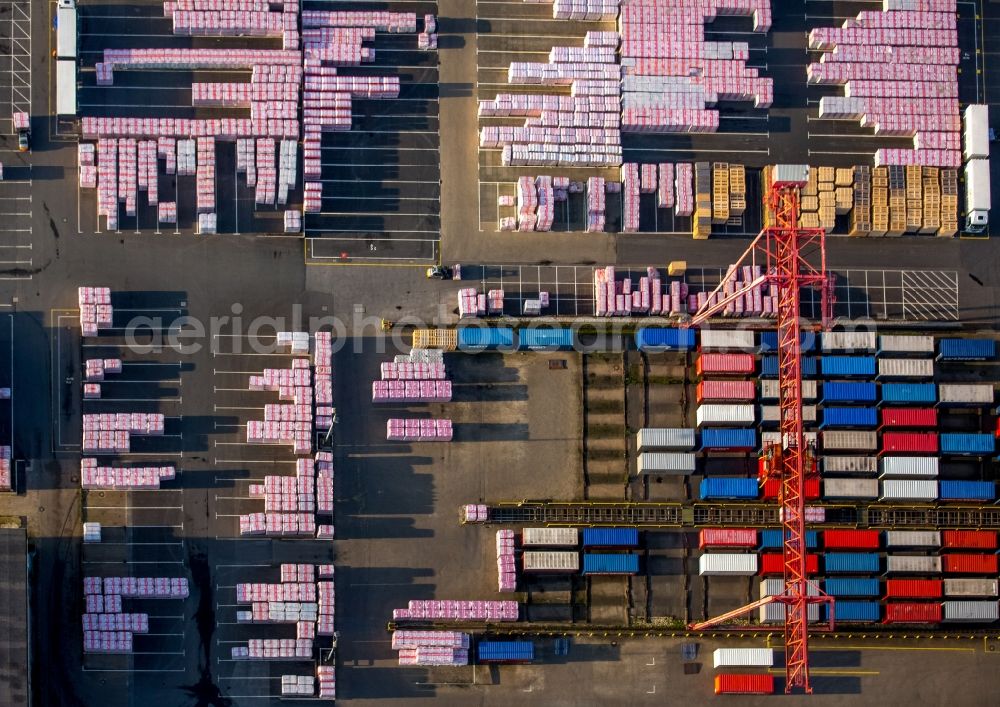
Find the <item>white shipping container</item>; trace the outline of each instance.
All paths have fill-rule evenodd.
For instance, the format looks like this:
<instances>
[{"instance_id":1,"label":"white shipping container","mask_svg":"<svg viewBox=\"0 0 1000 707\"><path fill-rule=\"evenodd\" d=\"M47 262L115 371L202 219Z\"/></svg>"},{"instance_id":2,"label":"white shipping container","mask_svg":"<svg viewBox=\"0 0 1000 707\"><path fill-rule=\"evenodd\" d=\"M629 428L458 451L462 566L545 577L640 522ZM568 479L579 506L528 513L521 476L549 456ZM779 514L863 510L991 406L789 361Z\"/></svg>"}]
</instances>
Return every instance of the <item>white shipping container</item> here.
<instances>
[{"instance_id":1,"label":"white shipping container","mask_svg":"<svg viewBox=\"0 0 1000 707\"><path fill-rule=\"evenodd\" d=\"M938 498L938 484L936 480L917 480L906 479L904 480L887 480L881 481L881 500L934 500Z\"/></svg>"},{"instance_id":2,"label":"white shipping container","mask_svg":"<svg viewBox=\"0 0 1000 707\"><path fill-rule=\"evenodd\" d=\"M928 479L937 478L939 471L939 458L932 457L885 456L879 460L880 470L880 478L919 478Z\"/></svg>"},{"instance_id":3,"label":"white shipping container","mask_svg":"<svg viewBox=\"0 0 1000 707\"><path fill-rule=\"evenodd\" d=\"M698 427L705 426L753 425L755 421L755 411L753 405L743 404L703 404L698 406L696 413L696 423Z\"/></svg>"},{"instance_id":4,"label":"white shipping container","mask_svg":"<svg viewBox=\"0 0 1000 707\"><path fill-rule=\"evenodd\" d=\"M57 60L57 89L56 114L67 116L76 116L78 111L77 98L77 66L75 60L61 60Z\"/></svg>"},{"instance_id":5,"label":"white shipping container","mask_svg":"<svg viewBox=\"0 0 1000 707\"><path fill-rule=\"evenodd\" d=\"M988 106L983 104L970 104L966 108L963 115L963 148L965 161L980 158L985 159L989 157L989 139Z\"/></svg>"},{"instance_id":6,"label":"white shipping container","mask_svg":"<svg viewBox=\"0 0 1000 707\"><path fill-rule=\"evenodd\" d=\"M891 548L894 547L926 547L937 548L941 546L941 538L940 531L904 531L895 530L886 532L886 546Z\"/></svg>"},{"instance_id":7,"label":"white shipping container","mask_svg":"<svg viewBox=\"0 0 1000 707\"><path fill-rule=\"evenodd\" d=\"M944 579L943 584L943 596L982 597L994 597L998 596L998 579L974 578L958 578L956 579Z\"/></svg>"},{"instance_id":8,"label":"white shipping container","mask_svg":"<svg viewBox=\"0 0 1000 707\"><path fill-rule=\"evenodd\" d=\"M760 390L762 399L777 400L779 396L779 384L777 380L771 379L760 379ZM802 380L802 394L803 400L815 400L817 397L817 381L813 380Z\"/></svg>"},{"instance_id":9,"label":"white shipping container","mask_svg":"<svg viewBox=\"0 0 1000 707\"><path fill-rule=\"evenodd\" d=\"M689 451L695 447L695 430L691 428L641 428L636 436L637 451L641 452L648 449L659 450L670 450Z\"/></svg>"},{"instance_id":10,"label":"white shipping container","mask_svg":"<svg viewBox=\"0 0 1000 707\"><path fill-rule=\"evenodd\" d=\"M784 580L781 578L768 578L761 581L759 585L759 598L781 594L784 590ZM807 583L807 595L812 596L819 596L819 586L814 580Z\"/></svg>"},{"instance_id":11,"label":"white shipping container","mask_svg":"<svg viewBox=\"0 0 1000 707\"><path fill-rule=\"evenodd\" d=\"M713 668L728 667L772 667L774 663L774 651L770 648L718 648L713 653Z\"/></svg>"},{"instance_id":12,"label":"white shipping container","mask_svg":"<svg viewBox=\"0 0 1000 707\"><path fill-rule=\"evenodd\" d=\"M574 528L564 528L547 527L543 528L524 528L522 532L522 546L554 546L575 547L578 543L578 530Z\"/></svg>"},{"instance_id":13,"label":"white shipping container","mask_svg":"<svg viewBox=\"0 0 1000 707\"><path fill-rule=\"evenodd\" d=\"M940 384L938 387L940 403L982 404L992 405L994 397L993 386L989 384Z\"/></svg>"},{"instance_id":14,"label":"white shipping container","mask_svg":"<svg viewBox=\"0 0 1000 707\"><path fill-rule=\"evenodd\" d=\"M718 351L722 350L751 352L755 350L754 341L754 332L750 330L716 330L702 329L700 333L700 346L703 351Z\"/></svg>"},{"instance_id":15,"label":"white shipping container","mask_svg":"<svg viewBox=\"0 0 1000 707\"><path fill-rule=\"evenodd\" d=\"M783 622L785 618L786 608L784 604L775 602L760 607L759 620L762 623L772 623ZM807 611L807 620L811 623L819 622L819 605L813 604L808 606Z\"/></svg>"},{"instance_id":16,"label":"white shipping container","mask_svg":"<svg viewBox=\"0 0 1000 707\"><path fill-rule=\"evenodd\" d=\"M875 332L857 332L821 332L821 351L875 351L877 347L877 336Z\"/></svg>"},{"instance_id":17,"label":"white shipping container","mask_svg":"<svg viewBox=\"0 0 1000 707\"><path fill-rule=\"evenodd\" d=\"M907 359L899 358L879 358L878 363L878 378L933 378L933 359L911 358Z\"/></svg>"},{"instance_id":18,"label":"white shipping container","mask_svg":"<svg viewBox=\"0 0 1000 707\"><path fill-rule=\"evenodd\" d=\"M539 572L570 573L579 571L579 553L575 552L555 551L525 551L522 555L522 566L524 572Z\"/></svg>"},{"instance_id":19,"label":"white shipping container","mask_svg":"<svg viewBox=\"0 0 1000 707\"><path fill-rule=\"evenodd\" d=\"M876 457L858 456L824 456L822 459L822 469L824 474L876 474L878 469L878 461Z\"/></svg>"},{"instance_id":20,"label":"white shipping container","mask_svg":"<svg viewBox=\"0 0 1000 707\"><path fill-rule=\"evenodd\" d=\"M824 451L854 450L875 451L878 446L877 433L872 430L830 430L822 432L821 440Z\"/></svg>"},{"instance_id":21,"label":"white shipping container","mask_svg":"<svg viewBox=\"0 0 1000 707\"><path fill-rule=\"evenodd\" d=\"M776 405L768 405L766 406L761 406L761 423L780 423L780 406ZM814 405L803 405L803 421L806 423L815 423L817 420L817 407Z\"/></svg>"},{"instance_id":22,"label":"white shipping container","mask_svg":"<svg viewBox=\"0 0 1000 707\"><path fill-rule=\"evenodd\" d=\"M934 337L925 335L880 335L879 340L879 352L883 354L919 354L933 356L935 352Z\"/></svg>"},{"instance_id":23,"label":"white shipping container","mask_svg":"<svg viewBox=\"0 0 1000 707\"><path fill-rule=\"evenodd\" d=\"M886 574L941 574L941 558L937 556L914 556L889 554L886 558Z\"/></svg>"},{"instance_id":24,"label":"white shipping container","mask_svg":"<svg viewBox=\"0 0 1000 707\"><path fill-rule=\"evenodd\" d=\"M706 576L751 576L756 574L758 570L758 559L756 554L722 553L706 553L699 556L699 575Z\"/></svg>"},{"instance_id":25,"label":"white shipping container","mask_svg":"<svg viewBox=\"0 0 1000 707\"><path fill-rule=\"evenodd\" d=\"M823 478L823 498L842 498L875 499L879 496L878 479L854 478Z\"/></svg>"},{"instance_id":26,"label":"white shipping container","mask_svg":"<svg viewBox=\"0 0 1000 707\"><path fill-rule=\"evenodd\" d=\"M997 600L983 601L957 601L951 600L943 602L942 622L965 622L988 623L997 621L1000 616L998 612L998 604Z\"/></svg>"},{"instance_id":27,"label":"white shipping container","mask_svg":"<svg viewBox=\"0 0 1000 707\"><path fill-rule=\"evenodd\" d=\"M638 474L691 474L695 472L696 460L694 453L643 452L638 455L637 470Z\"/></svg>"}]
</instances>

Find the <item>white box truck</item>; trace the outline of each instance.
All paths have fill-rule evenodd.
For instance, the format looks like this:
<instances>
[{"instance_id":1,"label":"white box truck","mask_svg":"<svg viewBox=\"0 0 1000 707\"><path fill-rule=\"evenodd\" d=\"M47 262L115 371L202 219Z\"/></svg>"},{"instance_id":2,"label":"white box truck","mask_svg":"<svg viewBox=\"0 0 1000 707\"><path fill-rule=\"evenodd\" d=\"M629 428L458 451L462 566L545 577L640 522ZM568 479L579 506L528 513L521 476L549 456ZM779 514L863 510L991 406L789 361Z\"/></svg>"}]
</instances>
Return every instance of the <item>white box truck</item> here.
<instances>
[{"instance_id":1,"label":"white box truck","mask_svg":"<svg viewBox=\"0 0 1000 707\"><path fill-rule=\"evenodd\" d=\"M985 231L988 225L988 213L991 207L991 195L989 159L972 159L965 165L965 202L966 216L965 231L972 233L980 233Z\"/></svg>"},{"instance_id":2,"label":"white box truck","mask_svg":"<svg viewBox=\"0 0 1000 707\"><path fill-rule=\"evenodd\" d=\"M981 104L971 104L966 107L963 116L963 154L966 161L976 159L987 159L989 155L989 139L988 106Z\"/></svg>"}]
</instances>

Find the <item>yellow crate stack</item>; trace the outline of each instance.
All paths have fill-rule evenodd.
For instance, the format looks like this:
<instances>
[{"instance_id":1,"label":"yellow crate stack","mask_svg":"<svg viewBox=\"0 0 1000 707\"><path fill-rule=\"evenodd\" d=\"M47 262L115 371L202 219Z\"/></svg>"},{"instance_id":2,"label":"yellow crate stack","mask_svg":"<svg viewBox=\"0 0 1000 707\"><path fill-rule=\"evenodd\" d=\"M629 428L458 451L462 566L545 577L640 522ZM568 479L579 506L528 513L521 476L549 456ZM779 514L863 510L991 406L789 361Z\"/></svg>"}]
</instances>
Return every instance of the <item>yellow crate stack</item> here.
<instances>
[{"instance_id":1,"label":"yellow crate stack","mask_svg":"<svg viewBox=\"0 0 1000 707\"><path fill-rule=\"evenodd\" d=\"M819 206L818 221L818 227L823 228L828 231L834 229L836 214L836 195L834 182L837 171L832 167L818 167L818 181L817 185Z\"/></svg>"},{"instance_id":2,"label":"yellow crate stack","mask_svg":"<svg viewBox=\"0 0 1000 707\"><path fill-rule=\"evenodd\" d=\"M905 167L906 191L906 232L919 232L923 224L922 186L923 188L922 169L919 165L909 165Z\"/></svg>"},{"instance_id":3,"label":"yellow crate stack","mask_svg":"<svg viewBox=\"0 0 1000 707\"><path fill-rule=\"evenodd\" d=\"M849 236L868 236L872 228L872 179L871 168L866 165L855 166L853 173L853 206L850 212L849 225Z\"/></svg>"},{"instance_id":4,"label":"yellow crate stack","mask_svg":"<svg viewBox=\"0 0 1000 707\"><path fill-rule=\"evenodd\" d=\"M907 230L906 196L906 186L905 171L903 165L888 165L889 221L886 236L902 236Z\"/></svg>"},{"instance_id":5,"label":"yellow crate stack","mask_svg":"<svg viewBox=\"0 0 1000 707\"><path fill-rule=\"evenodd\" d=\"M958 172L954 169L942 169L940 174L941 180L940 220L941 224L937 232L937 236L952 237L958 232Z\"/></svg>"},{"instance_id":6,"label":"yellow crate stack","mask_svg":"<svg viewBox=\"0 0 1000 707\"><path fill-rule=\"evenodd\" d=\"M878 167L873 170L872 177L872 218L870 236L885 236L889 226L888 185L888 169L884 167Z\"/></svg>"},{"instance_id":7,"label":"yellow crate stack","mask_svg":"<svg viewBox=\"0 0 1000 707\"><path fill-rule=\"evenodd\" d=\"M697 162L694 167L695 177L695 207L692 224L693 234L694 239L706 239L710 237L713 217L711 166L706 162Z\"/></svg>"},{"instance_id":8,"label":"yellow crate stack","mask_svg":"<svg viewBox=\"0 0 1000 707\"><path fill-rule=\"evenodd\" d=\"M729 165L725 163L714 163L712 171L712 224L725 224L729 219L730 213L729 204L730 194Z\"/></svg>"},{"instance_id":9,"label":"yellow crate stack","mask_svg":"<svg viewBox=\"0 0 1000 707\"><path fill-rule=\"evenodd\" d=\"M854 181L854 168L836 168L834 180L835 187L851 187Z\"/></svg>"},{"instance_id":10,"label":"yellow crate stack","mask_svg":"<svg viewBox=\"0 0 1000 707\"><path fill-rule=\"evenodd\" d=\"M441 349L445 351L454 351L457 347L457 331L454 329L414 329L412 337L412 347L420 349Z\"/></svg>"},{"instance_id":11,"label":"yellow crate stack","mask_svg":"<svg viewBox=\"0 0 1000 707\"><path fill-rule=\"evenodd\" d=\"M936 167L922 167L922 202L923 222L919 232L923 234L936 234L941 225L941 200L940 169Z\"/></svg>"},{"instance_id":12,"label":"yellow crate stack","mask_svg":"<svg viewBox=\"0 0 1000 707\"><path fill-rule=\"evenodd\" d=\"M744 165L730 165L729 170L729 210L731 216L742 216L746 209L746 174Z\"/></svg>"}]
</instances>

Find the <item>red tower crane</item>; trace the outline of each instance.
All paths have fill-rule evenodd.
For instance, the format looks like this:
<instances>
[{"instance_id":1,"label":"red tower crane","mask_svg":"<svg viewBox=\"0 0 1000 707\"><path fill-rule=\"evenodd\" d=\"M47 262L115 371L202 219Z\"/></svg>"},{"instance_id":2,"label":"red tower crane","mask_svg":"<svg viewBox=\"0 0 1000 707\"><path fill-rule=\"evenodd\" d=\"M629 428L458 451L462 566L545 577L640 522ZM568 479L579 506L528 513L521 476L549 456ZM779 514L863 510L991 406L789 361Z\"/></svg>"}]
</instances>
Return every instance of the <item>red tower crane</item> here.
<instances>
[{"instance_id":1,"label":"red tower crane","mask_svg":"<svg viewBox=\"0 0 1000 707\"><path fill-rule=\"evenodd\" d=\"M833 598L823 593L807 579L804 480L816 474L815 448L806 442L803 430L801 347L801 288L814 288L820 292L821 326L825 330L831 326L833 301L832 284L826 273L825 232L819 228L799 228L799 196L808 179L808 166L779 165L769 168L769 187L764 196L765 227L742 256L738 264L756 263L758 255L763 259L763 275L729 295L724 295L722 282L708 299L713 305L702 307L687 325L696 327L737 298L767 282L777 293L777 318L779 373L780 444L765 446L760 457L759 471L762 483L772 478L779 481L780 522L783 530L784 591L781 595L770 596L736 610L691 626L695 631L719 626L776 601L785 607L784 637L786 668L785 692L800 688L810 694L808 647L810 605L827 605L827 621L818 630L834 630Z\"/></svg>"}]
</instances>

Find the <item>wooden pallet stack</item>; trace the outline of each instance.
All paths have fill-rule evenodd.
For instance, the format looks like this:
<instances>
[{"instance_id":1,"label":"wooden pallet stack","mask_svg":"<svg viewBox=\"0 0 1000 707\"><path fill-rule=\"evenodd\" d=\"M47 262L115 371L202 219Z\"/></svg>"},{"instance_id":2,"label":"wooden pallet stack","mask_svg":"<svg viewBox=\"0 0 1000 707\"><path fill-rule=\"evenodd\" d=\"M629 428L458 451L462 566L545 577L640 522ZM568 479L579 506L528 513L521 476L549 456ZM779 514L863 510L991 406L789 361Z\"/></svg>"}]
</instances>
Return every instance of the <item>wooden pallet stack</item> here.
<instances>
[{"instance_id":1,"label":"wooden pallet stack","mask_svg":"<svg viewBox=\"0 0 1000 707\"><path fill-rule=\"evenodd\" d=\"M710 237L713 217L712 188L712 169L708 162L697 162L694 167L695 209L692 224L693 238L698 239L706 239Z\"/></svg>"},{"instance_id":2,"label":"wooden pallet stack","mask_svg":"<svg viewBox=\"0 0 1000 707\"><path fill-rule=\"evenodd\" d=\"M941 226L941 199L940 168L934 167L922 167L922 223L918 233L925 234L936 234Z\"/></svg>"},{"instance_id":3,"label":"wooden pallet stack","mask_svg":"<svg viewBox=\"0 0 1000 707\"><path fill-rule=\"evenodd\" d=\"M922 167L918 165L909 165L905 167L906 188L906 232L919 232L923 225L923 206L922 202L923 192L923 180Z\"/></svg>"},{"instance_id":4,"label":"wooden pallet stack","mask_svg":"<svg viewBox=\"0 0 1000 707\"><path fill-rule=\"evenodd\" d=\"M746 209L746 174L744 165L729 165L729 208L730 216L742 216Z\"/></svg>"},{"instance_id":5,"label":"wooden pallet stack","mask_svg":"<svg viewBox=\"0 0 1000 707\"><path fill-rule=\"evenodd\" d=\"M888 170L889 212L889 224L885 235L895 237L903 235L907 230L906 197L906 184L905 167L901 165L889 165Z\"/></svg>"},{"instance_id":6,"label":"wooden pallet stack","mask_svg":"<svg viewBox=\"0 0 1000 707\"><path fill-rule=\"evenodd\" d=\"M849 227L849 236L868 236L872 229L872 180L871 167L864 165L854 167L853 174L853 207L850 212Z\"/></svg>"},{"instance_id":7,"label":"wooden pallet stack","mask_svg":"<svg viewBox=\"0 0 1000 707\"><path fill-rule=\"evenodd\" d=\"M834 229L836 216L836 201L835 182L836 170L832 167L820 167L818 171L819 227L829 231Z\"/></svg>"},{"instance_id":8,"label":"wooden pallet stack","mask_svg":"<svg viewBox=\"0 0 1000 707\"><path fill-rule=\"evenodd\" d=\"M730 212L729 202L730 194L729 164L717 162L713 164L712 175L712 224L724 224L729 220Z\"/></svg>"},{"instance_id":9,"label":"wooden pallet stack","mask_svg":"<svg viewBox=\"0 0 1000 707\"><path fill-rule=\"evenodd\" d=\"M942 169L940 175L941 179L940 216L940 226L937 232L937 236L952 237L958 232L958 171L954 169Z\"/></svg>"},{"instance_id":10,"label":"wooden pallet stack","mask_svg":"<svg viewBox=\"0 0 1000 707\"><path fill-rule=\"evenodd\" d=\"M874 168L872 175L872 226L870 236L885 236L889 226L888 176L888 167L883 167Z\"/></svg>"},{"instance_id":11,"label":"wooden pallet stack","mask_svg":"<svg viewBox=\"0 0 1000 707\"><path fill-rule=\"evenodd\" d=\"M819 222L818 169L814 167L809 167L808 180L805 187L800 190L800 209L799 226L805 228L819 228Z\"/></svg>"},{"instance_id":12,"label":"wooden pallet stack","mask_svg":"<svg viewBox=\"0 0 1000 707\"><path fill-rule=\"evenodd\" d=\"M836 215L844 215L850 212L853 205L853 194L852 190L853 180L853 168L836 168L835 173L834 185L835 187L835 199L834 203Z\"/></svg>"}]
</instances>

